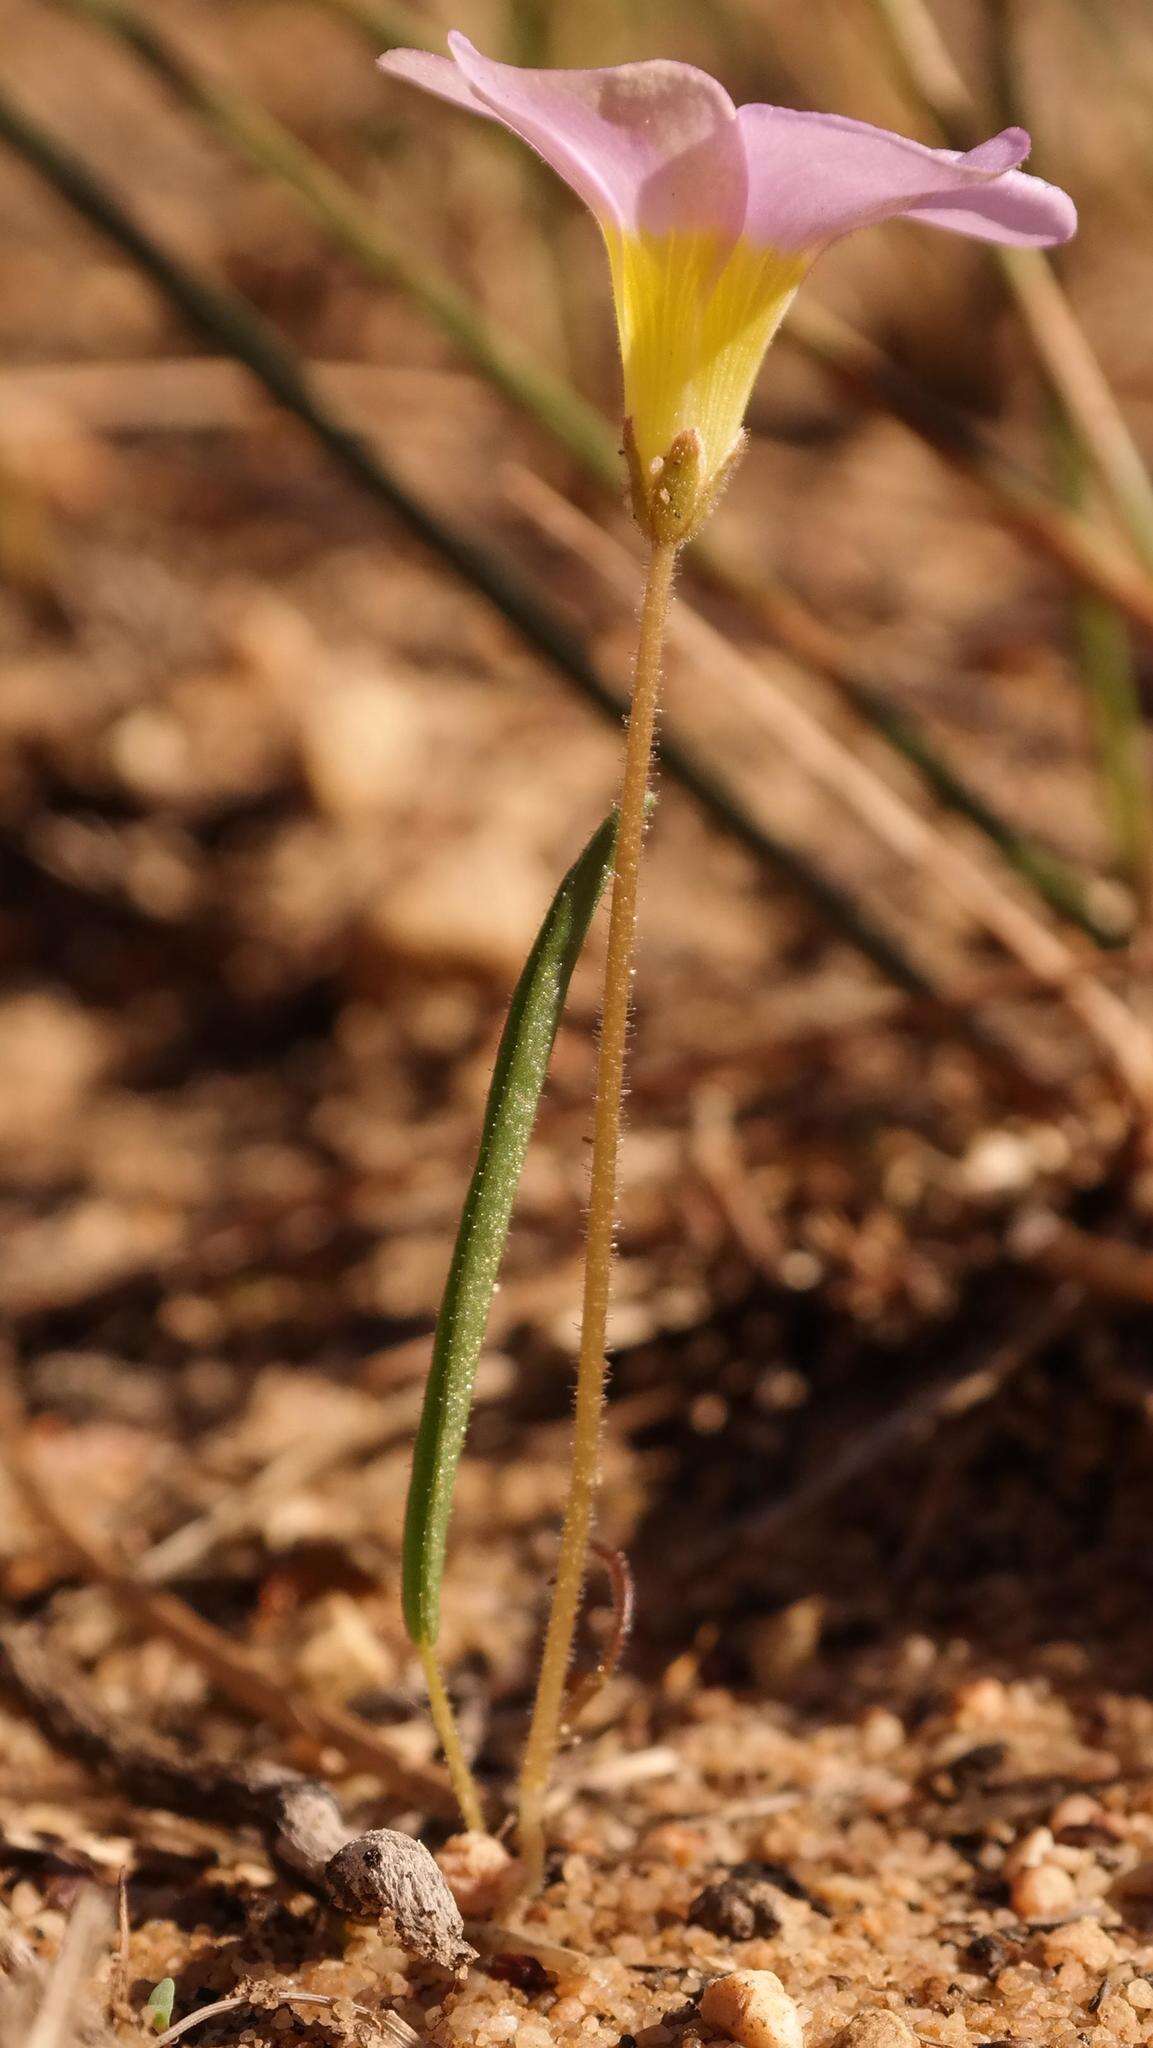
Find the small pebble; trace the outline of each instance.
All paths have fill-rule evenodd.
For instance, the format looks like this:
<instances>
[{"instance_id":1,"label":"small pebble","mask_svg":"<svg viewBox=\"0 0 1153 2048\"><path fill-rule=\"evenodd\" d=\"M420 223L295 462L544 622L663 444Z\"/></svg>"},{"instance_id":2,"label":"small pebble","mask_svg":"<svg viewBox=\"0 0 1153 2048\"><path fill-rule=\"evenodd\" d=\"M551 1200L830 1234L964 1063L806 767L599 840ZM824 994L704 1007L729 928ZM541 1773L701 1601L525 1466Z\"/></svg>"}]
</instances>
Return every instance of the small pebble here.
<instances>
[{"instance_id":1,"label":"small pebble","mask_svg":"<svg viewBox=\"0 0 1153 2048\"><path fill-rule=\"evenodd\" d=\"M766 1970L745 1970L714 1979L704 1990L699 2009L702 2021L728 2035L743 2048L803 2048L803 2029L797 2007L774 1972Z\"/></svg>"},{"instance_id":2,"label":"small pebble","mask_svg":"<svg viewBox=\"0 0 1153 2048\"><path fill-rule=\"evenodd\" d=\"M1054 1864L1043 1864L1022 1870L1014 1880L1011 1889L1012 1909L1025 1921L1044 1921L1058 1918L1067 1912L1075 1896L1074 1881L1067 1871Z\"/></svg>"},{"instance_id":3,"label":"small pebble","mask_svg":"<svg viewBox=\"0 0 1153 2048\"><path fill-rule=\"evenodd\" d=\"M967 1680L957 1687L953 1699L953 1718L956 1725L968 1727L981 1727L999 1723L1008 1711L1009 1699L1006 1687L999 1679L991 1676L983 1676Z\"/></svg>"},{"instance_id":4,"label":"small pebble","mask_svg":"<svg viewBox=\"0 0 1153 2048\"><path fill-rule=\"evenodd\" d=\"M1066 1830L1078 1830L1094 1827L1100 1827L1105 1819L1104 1811L1099 1802L1086 1793L1069 1794L1059 1802L1050 1815L1049 1824L1054 1836Z\"/></svg>"},{"instance_id":5,"label":"small pebble","mask_svg":"<svg viewBox=\"0 0 1153 2048\"><path fill-rule=\"evenodd\" d=\"M1109 1968L1115 1958L1115 1945L1109 1934L1093 1919L1079 1919L1051 1930L1044 1939L1043 1950L1045 1961L1052 1968L1068 1960L1079 1962L1090 1972L1103 1972Z\"/></svg>"},{"instance_id":6,"label":"small pebble","mask_svg":"<svg viewBox=\"0 0 1153 2048\"><path fill-rule=\"evenodd\" d=\"M776 1888L754 1866L748 1870L734 1871L724 1880L708 1885L694 1898L688 1909L687 1920L727 1940L746 1941L779 1933L782 1923L777 1907Z\"/></svg>"},{"instance_id":7,"label":"small pebble","mask_svg":"<svg viewBox=\"0 0 1153 2048\"><path fill-rule=\"evenodd\" d=\"M1153 1985L1145 1977L1136 1977L1125 1988L1125 1996L1131 2006L1139 2012L1153 2011Z\"/></svg>"},{"instance_id":8,"label":"small pebble","mask_svg":"<svg viewBox=\"0 0 1153 2048\"><path fill-rule=\"evenodd\" d=\"M872 1706L862 1715L859 1725L863 1755L870 1761L880 1761L890 1756L902 1747L907 1736L904 1725L896 1714L881 1706Z\"/></svg>"},{"instance_id":9,"label":"small pebble","mask_svg":"<svg viewBox=\"0 0 1153 2048\"><path fill-rule=\"evenodd\" d=\"M875 2008L862 2010L836 2036L833 2048L916 2048L917 2037L913 2029L901 2015L888 2009Z\"/></svg>"},{"instance_id":10,"label":"small pebble","mask_svg":"<svg viewBox=\"0 0 1153 2048\"><path fill-rule=\"evenodd\" d=\"M1049 1828L1040 1826L1031 1830L1014 1844L1005 1856L1003 1869L1006 1880L1012 1880L1024 1871L1037 1868L1048 1861L1054 1848L1054 1836Z\"/></svg>"},{"instance_id":11,"label":"small pebble","mask_svg":"<svg viewBox=\"0 0 1153 2048\"><path fill-rule=\"evenodd\" d=\"M520 1867L506 1849L494 1836L479 1831L465 1831L449 1837L435 1857L464 1919L484 1920L496 1916L508 1902L516 1887Z\"/></svg>"}]
</instances>

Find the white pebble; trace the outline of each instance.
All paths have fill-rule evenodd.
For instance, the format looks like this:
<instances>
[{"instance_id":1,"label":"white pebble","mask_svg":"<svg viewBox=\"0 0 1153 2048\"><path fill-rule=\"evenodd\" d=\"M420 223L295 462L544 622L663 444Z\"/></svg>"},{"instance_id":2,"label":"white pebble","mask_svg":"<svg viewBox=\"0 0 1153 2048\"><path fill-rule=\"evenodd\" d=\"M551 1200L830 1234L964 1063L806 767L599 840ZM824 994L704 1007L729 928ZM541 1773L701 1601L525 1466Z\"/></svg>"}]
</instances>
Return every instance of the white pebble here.
<instances>
[{"instance_id":1,"label":"white pebble","mask_svg":"<svg viewBox=\"0 0 1153 2048\"><path fill-rule=\"evenodd\" d=\"M763 1970L741 1970L714 1980L706 1987L700 2002L701 2020L727 2034L744 2048L803 2048L803 2028L797 2007L774 1972Z\"/></svg>"},{"instance_id":2,"label":"white pebble","mask_svg":"<svg viewBox=\"0 0 1153 2048\"><path fill-rule=\"evenodd\" d=\"M1023 1869L1012 1883L1010 1896L1013 1911L1025 1922L1055 1920L1068 1913L1075 1897L1075 1885L1068 1871L1050 1863Z\"/></svg>"}]
</instances>

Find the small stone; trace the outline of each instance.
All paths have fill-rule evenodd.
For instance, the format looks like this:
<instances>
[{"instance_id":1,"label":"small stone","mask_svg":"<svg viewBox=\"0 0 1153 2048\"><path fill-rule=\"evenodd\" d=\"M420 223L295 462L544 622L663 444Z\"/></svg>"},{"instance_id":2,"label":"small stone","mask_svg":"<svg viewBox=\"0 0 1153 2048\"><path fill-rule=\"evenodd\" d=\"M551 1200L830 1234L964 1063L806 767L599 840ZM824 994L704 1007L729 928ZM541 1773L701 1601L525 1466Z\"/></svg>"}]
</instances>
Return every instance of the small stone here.
<instances>
[{"instance_id":1,"label":"small stone","mask_svg":"<svg viewBox=\"0 0 1153 2048\"><path fill-rule=\"evenodd\" d=\"M679 1869L691 1869L707 1852L707 1840L701 1832L679 1821L665 1821L650 1827L641 1838L637 1846L637 1861L668 1863Z\"/></svg>"},{"instance_id":2,"label":"small stone","mask_svg":"<svg viewBox=\"0 0 1153 2048\"><path fill-rule=\"evenodd\" d=\"M723 1938L741 1942L778 1933L782 1924L777 1907L774 1887L754 1865L746 1869L733 1871L724 1879L706 1886L690 1904L687 1916L689 1922Z\"/></svg>"},{"instance_id":3,"label":"small stone","mask_svg":"<svg viewBox=\"0 0 1153 2048\"><path fill-rule=\"evenodd\" d=\"M1045 1921L1059 1918L1067 1912L1076 1894L1073 1880L1068 1872L1051 1863L1042 1863L1034 1867L1024 1868L1014 1879L1011 1889L1012 1909L1025 1921Z\"/></svg>"},{"instance_id":4,"label":"small stone","mask_svg":"<svg viewBox=\"0 0 1153 2048\"><path fill-rule=\"evenodd\" d=\"M749 1627L745 1641L746 1653L756 1685L771 1694L812 1663L818 1653L828 1604L820 1595L810 1595L793 1602L771 1616L760 1618Z\"/></svg>"},{"instance_id":5,"label":"small stone","mask_svg":"<svg viewBox=\"0 0 1153 2048\"><path fill-rule=\"evenodd\" d=\"M1139 2012L1153 2011L1153 1985L1146 1977L1135 1977L1125 1988L1125 1996L1132 2007Z\"/></svg>"},{"instance_id":6,"label":"small stone","mask_svg":"<svg viewBox=\"0 0 1153 2048\"><path fill-rule=\"evenodd\" d=\"M1078 1830L1100 1826L1104 1818L1104 1812L1099 1802L1083 1792L1066 1795L1055 1807L1049 1817L1049 1826L1054 1835L1070 1830Z\"/></svg>"},{"instance_id":7,"label":"small stone","mask_svg":"<svg viewBox=\"0 0 1153 2048\"><path fill-rule=\"evenodd\" d=\"M17 1882L13 1888L10 1899L11 1911L16 1920L25 1924L31 1922L43 1906L44 1900L38 1889L29 1880L23 1879Z\"/></svg>"},{"instance_id":8,"label":"small stone","mask_svg":"<svg viewBox=\"0 0 1153 2048\"><path fill-rule=\"evenodd\" d=\"M1037 1173L1037 1161L1032 1147L1022 1135L1006 1129L989 1129L979 1134L961 1163L960 1174L967 1191L975 1197L996 1199L1021 1193L1034 1183Z\"/></svg>"},{"instance_id":9,"label":"small stone","mask_svg":"<svg viewBox=\"0 0 1153 2048\"><path fill-rule=\"evenodd\" d=\"M911 2026L900 2014L885 2008L863 2009L837 2034L832 2048L916 2048L917 2036Z\"/></svg>"},{"instance_id":10,"label":"small stone","mask_svg":"<svg viewBox=\"0 0 1153 2048\"><path fill-rule=\"evenodd\" d=\"M1049 1860L1055 1845L1052 1831L1046 1827L1038 1827L1031 1830L1017 1841L1009 1850L1004 1858L1003 1873L1007 1880L1012 1880L1025 1871L1037 1868Z\"/></svg>"},{"instance_id":11,"label":"small stone","mask_svg":"<svg viewBox=\"0 0 1153 2048\"><path fill-rule=\"evenodd\" d=\"M906 1736L904 1725L895 1713L881 1706L871 1706L861 1717L859 1728L863 1754L869 1761L879 1761L891 1756L903 1746Z\"/></svg>"},{"instance_id":12,"label":"small stone","mask_svg":"<svg viewBox=\"0 0 1153 2048\"><path fill-rule=\"evenodd\" d=\"M1103 1972L1109 1968L1115 1957L1114 1941L1097 1922L1087 1918L1073 1921L1050 1931L1044 1939L1043 1950L1046 1963L1053 1968L1068 1960L1079 1962L1090 1972Z\"/></svg>"},{"instance_id":13,"label":"small stone","mask_svg":"<svg viewBox=\"0 0 1153 2048\"><path fill-rule=\"evenodd\" d=\"M699 2005L700 2018L746 2048L803 2048L804 2035L798 2008L774 1972L766 1970L738 1971L713 1980L706 1987Z\"/></svg>"},{"instance_id":14,"label":"small stone","mask_svg":"<svg viewBox=\"0 0 1153 2048\"><path fill-rule=\"evenodd\" d=\"M989 1674L968 1680L957 1687L953 1697L953 1721L958 1726L981 1727L998 1723L1005 1717L1009 1706L1008 1692L1003 1682Z\"/></svg>"},{"instance_id":15,"label":"small stone","mask_svg":"<svg viewBox=\"0 0 1153 2048\"><path fill-rule=\"evenodd\" d=\"M496 1916L509 1901L517 1885L520 1866L494 1836L480 1831L465 1831L449 1837L435 1857L464 1919L484 1920Z\"/></svg>"}]
</instances>

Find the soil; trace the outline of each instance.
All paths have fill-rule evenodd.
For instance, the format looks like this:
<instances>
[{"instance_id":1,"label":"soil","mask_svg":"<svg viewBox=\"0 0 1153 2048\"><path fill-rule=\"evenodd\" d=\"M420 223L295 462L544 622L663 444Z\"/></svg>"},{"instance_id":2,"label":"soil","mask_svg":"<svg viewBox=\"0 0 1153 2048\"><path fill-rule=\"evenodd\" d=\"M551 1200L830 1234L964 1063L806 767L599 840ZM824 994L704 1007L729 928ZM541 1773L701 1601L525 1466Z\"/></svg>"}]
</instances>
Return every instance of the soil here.
<instances>
[{"instance_id":1,"label":"soil","mask_svg":"<svg viewBox=\"0 0 1153 2048\"><path fill-rule=\"evenodd\" d=\"M787 840L865 902L952 994L939 1004L895 990L792 887L723 836L666 777L650 841L599 1536L632 1560L636 1633L561 1761L547 1886L457 1982L295 1888L242 1828L150 1809L64 1754L11 1698L0 1709L0 2041L9 2048L140 2042L151 1987L175 1979L175 2020L243 1993L249 2000L189 2031L195 2044L380 2042L392 2013L437 2048L664 2048L707 2038L700 1991L732 1968L776 1971L819 2048L859 2012L886 2007L939 2048L1127 2048L1153 2036L1153 1686L1149 1320L1153 1184L1130 1101L1075 1017L992 945L929 863L910 868L800 773L731 689L671 663L668 712ZM436 1762L398 1602L399 1535L422 1369L505 999L555 879L613 797L619 738L433 557L377 511L24 170L5 163L0 436L0 1280L10 1464L0 1470L0 1593L125 1731L162 1733L198 1759L289 1764L330 1781L352 1826L397 1826L440 1850L453 1822L394 1785ZM902 427L857 408L782 344L720 530L744 563L770 562L885 675L991 798L1094 876L1100 905L1133 911L1112 859L1066 588ZM396 293L368 285L275 190L179 113L119 50L36 0L11 0L4 42L12 88L94 162L161 235L271 315L418 491L518 559L616 677L628 671L631 607L527 516L523 469L587 504L587 489ZM526 1174L461 1481L445 1597L444 1658L494 1814L509 1812L564 1488L600 933L579 969ZM576 351L589 389L611 406L614 374L598 253L568 212L542 221L519 159L402 109L347 26L306 5L163 3L149 12L200 60L242 80L541 348ZM1021 340L974 255L896 235L833 259L825 296L1043 468L1045 407ZM1053 68L1051 106L1070 118L1061 174L1090 200L1069 283L1139 428L1149 397L1127 310L1149 264L1123 192L1139 128L1089 137L1083 107L1104 60L1092 40ZM822 8L783 8L779 52L802 100L898 119L883 73L860 83ZM928 801L826 684L758 646L756 660L924 812ZM1151 956L1142 936L1107 957L1071 943L1148 1030ZM735 65L760 94L750 12L726 61L693 14L668 13L677 53ZM79 1982L59 2022L30 2019L71 1938ZM394 1778L333 1738L339 1711L394 1760ZM594 1580L581 1663L592 1664L614 1618ZM686 575L686 591L744 645L749 624ZM980 840L942 824L1011 895L1019 886ZM272 1706L241 1705L237 1669L266 1680ZM108 1914L75 1932L93 1886ZM188 1615L220 1632L193 1648Z\"/></svg>"}]
</instances>

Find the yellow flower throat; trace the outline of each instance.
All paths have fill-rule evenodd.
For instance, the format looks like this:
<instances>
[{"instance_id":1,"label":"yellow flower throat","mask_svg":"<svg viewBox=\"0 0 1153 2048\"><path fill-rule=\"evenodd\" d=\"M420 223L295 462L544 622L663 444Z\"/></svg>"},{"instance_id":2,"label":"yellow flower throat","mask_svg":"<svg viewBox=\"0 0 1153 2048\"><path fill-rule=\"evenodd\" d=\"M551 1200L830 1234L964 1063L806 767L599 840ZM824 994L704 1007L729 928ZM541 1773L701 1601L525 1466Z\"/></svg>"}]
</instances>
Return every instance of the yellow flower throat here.
<instances>
[{"instance_id":1,"label":"yellow flower throat","mask_svg":"<svg viewBox=\"0 0 1153 2048\"><path fill-rule=\"evenodd\" d=\"M808 267L808 259L739 241L726 257L717 236L705 231L658 234L605 228L624 370L625 412L632 420L639 456L646 467L666 453L678 432L695 427L705 445L705 476L715 475L733 448L763 355Z\"/></svg>"}]
</instances>

